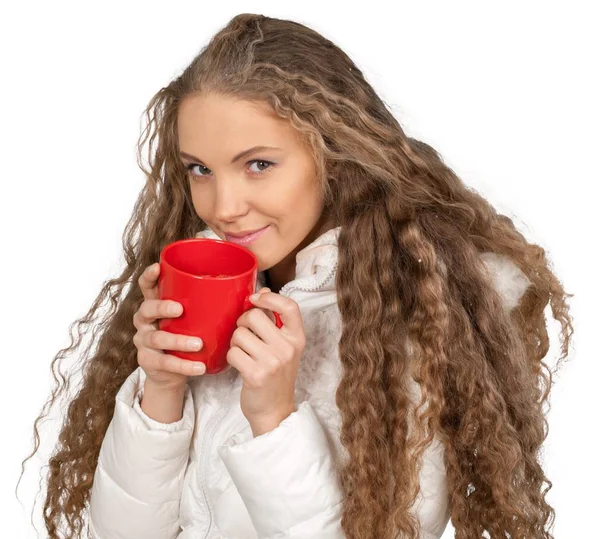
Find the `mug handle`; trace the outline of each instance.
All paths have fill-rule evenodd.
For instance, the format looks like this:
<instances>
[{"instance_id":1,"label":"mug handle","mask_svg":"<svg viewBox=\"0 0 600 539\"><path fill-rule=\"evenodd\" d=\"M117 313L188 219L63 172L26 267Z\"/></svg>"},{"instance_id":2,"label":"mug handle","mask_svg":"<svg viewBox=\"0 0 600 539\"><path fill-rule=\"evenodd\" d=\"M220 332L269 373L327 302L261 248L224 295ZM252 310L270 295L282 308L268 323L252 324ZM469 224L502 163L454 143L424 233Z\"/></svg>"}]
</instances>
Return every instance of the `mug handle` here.
<instances>
[{"instance_id":1,"label":"mug handle","mask_svg":"<svg viewBox=\"0 0 600 539\"><path fill-rule=\"evenodd\" d=\"M278 313L274 311L270 311L274 314L276 321L276 326L279 330L283 325L279 313ZM245 303L245 307L248 308L255 307L255 306L249 299L249 297L246 297Z\"/></svg>"},{"instance_id":2,"label":"mug handle","mask_svg":"<svg viewBox=\"0 0 600 539\"><path fill-rule=\"evenodd\" d=\"M283 325L282 320L281 322L280 316L277 312L273 311L272 311L275 317L276 321L276 326L277 328L281 328Z\"/></svg>"}]
</instances>

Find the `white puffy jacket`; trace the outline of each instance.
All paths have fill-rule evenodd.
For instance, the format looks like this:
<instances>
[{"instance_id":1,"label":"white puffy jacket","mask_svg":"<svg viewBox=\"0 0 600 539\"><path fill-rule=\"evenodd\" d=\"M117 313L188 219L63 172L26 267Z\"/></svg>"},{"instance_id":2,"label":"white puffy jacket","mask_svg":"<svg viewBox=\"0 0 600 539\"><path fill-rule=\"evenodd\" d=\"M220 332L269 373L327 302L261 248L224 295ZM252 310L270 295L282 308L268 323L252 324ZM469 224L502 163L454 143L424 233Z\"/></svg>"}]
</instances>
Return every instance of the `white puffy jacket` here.
<instances>
[{"instance_id":1,"label":"white puffy jacket","mask_svg":"<svg viewBox=\"0 0 600 539\"><path fill-rule=\"evenodd\" d=\"M335 401L335 391L340 380L341 370L337 349L340 333L340 318L334 285L339 227L326 232L296 255L296 278L278 292L296 301L301 309L307 342L299 367L295 395L297 410L272 431L254 438L239 403L242 378L234 367L220 374L190 378L186 388L182 420L163 425L147 416L139 407L146 373L139 367L127 378L117 395L114 414L102 444L91 493L89 526L93 539L268 539L341 539L345 537L340 524L342 496L337 473L348 454L339 441L340 417ZM421 491L413 509L420 521L426 539L440 538L450 517L442 444L436 437L425 453L420 479ZM530 283L511 260L484 252L483 258L508 309L514 307ZM197 237L220 238L211 229L198 233ZM264 272L259 272L256 291L265 285ZM415 400L420 397L419 386L413 382Z\"/></svg>"}]
</instances>

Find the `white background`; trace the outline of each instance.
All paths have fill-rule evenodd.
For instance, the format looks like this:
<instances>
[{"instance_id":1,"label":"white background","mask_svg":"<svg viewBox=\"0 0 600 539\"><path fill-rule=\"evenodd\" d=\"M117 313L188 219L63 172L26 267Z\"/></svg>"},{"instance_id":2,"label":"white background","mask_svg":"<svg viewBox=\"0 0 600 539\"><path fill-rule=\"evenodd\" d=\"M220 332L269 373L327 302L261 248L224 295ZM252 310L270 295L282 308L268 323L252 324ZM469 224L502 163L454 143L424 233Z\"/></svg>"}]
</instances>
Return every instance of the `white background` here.
<instances>
[{"instance_id":1,"label":"white background","mask_svg":"<svg viewBox=\"0 0 600 539\"><path fill-rule=\"evenodd\" d=\"M593 2L408 2L333 3L225 2L22 2L3 5L0 12L2 193L0 214L4 243L0 277L3 286L1 412L0 502L2 538L36 538L30 515L38 487L40 467L50 453L57 422L46 424L42 455L29 460L16 500L15 489L23 458L33 449L32 425L51 389L50 360L69 343L68 325L85 314L105 281L122 269L121 236L144 178L135 161L135 149L142 111L154 93L176 76L215 33L239 12L252 12L299 21L326 35L348 53L393 111L408 134L432 144L463 180L490 199L499 210L511 216L528 239L544 247L567 291L576 294L572 301L576 350L555 381L549 416L550 432L543 450L544 468L554 485L547 498L556 511L555 537L600 537L597 524L599 473L595 440L598 422L598 282L598 150L599 146L598 21ZM558 354L557 325L551 318L552 349L546 359L553 366ZM33 520L43 538L40 494ZM443 537L454 537L451 524Z\"/></svg>"}]
</instances>

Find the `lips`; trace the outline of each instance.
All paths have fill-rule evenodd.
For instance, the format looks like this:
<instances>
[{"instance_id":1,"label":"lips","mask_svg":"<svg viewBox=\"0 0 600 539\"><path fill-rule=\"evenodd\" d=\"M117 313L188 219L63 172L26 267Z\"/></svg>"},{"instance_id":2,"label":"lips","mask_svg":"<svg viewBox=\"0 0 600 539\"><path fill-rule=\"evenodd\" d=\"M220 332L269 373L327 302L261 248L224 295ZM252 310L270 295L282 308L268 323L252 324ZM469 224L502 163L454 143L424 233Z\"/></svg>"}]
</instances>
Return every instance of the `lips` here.
<instances>
[{"instance_id":1,"label":"lips","mask_svg":"<svg viewBox=\"0 0 600 539\"><path fill-rule=\"evenodd\" d=\"M231 236L233 235L226 234L226 240L230 242L235 243L239 245L247 246L251 244L256 240L261 237L271 228L269 224L268 226L251 233L245 235L241 237Z\"/></svg>"},{"instance_id":2,"label":"lips","mask_svg":"<svg viewBox=\"0 0 600 539\"><path fill-rule=\"evenodd\" d=\"M267 227L264 227L257 229L240 233L235 233L225 232L226 235L230 237L238 238L242 238L255 233L262 230Z\"/></svg>"}]
</instances>

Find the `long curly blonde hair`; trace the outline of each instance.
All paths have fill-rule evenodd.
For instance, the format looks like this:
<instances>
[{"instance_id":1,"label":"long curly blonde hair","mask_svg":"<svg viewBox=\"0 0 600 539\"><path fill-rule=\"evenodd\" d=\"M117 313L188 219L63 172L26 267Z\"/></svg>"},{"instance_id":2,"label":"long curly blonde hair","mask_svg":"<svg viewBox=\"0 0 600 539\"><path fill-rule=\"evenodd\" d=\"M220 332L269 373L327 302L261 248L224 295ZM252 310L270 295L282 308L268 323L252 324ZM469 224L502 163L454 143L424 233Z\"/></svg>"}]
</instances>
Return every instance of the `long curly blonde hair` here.
<instances>
[{"instance_id":1,"label":"long curly blonde hair","mask_svg":"<svg viewBox=\"0 0 600 539\"><path fill-rule=\"evenodd\" d=\"M181 74L152 98L145 111L146 124L138 141L138 162L147 179L122 238L126 267L118 278L107 280L87 314L77 321L78 339L55 356L50 367L57 383L34 426L35 448L24 463L39 449L38 424L68 387L68 380L57 372L56 363L77 348L95 322L90 345L83 351L82 386L71 400L48 467L44 519L49 538L80 537L102 440L113 415L116 392L138 365L132 318L143 300L137 281L144 268L158 260L161 249L170 242L191 237L206 226L194 210L185 170L178 157L177 112L179 103L191 93L210 92L268 104L277 115L290 121L311 148L332 224L341 226L336 288L342 322L339 353L344 373L335 398L342 417L341 440L350 456L340 475L345 494L342 523L347 538L419 538L419 523L410 510L418 493L422 452L437 432L444 444L452 522L458 539L480 537L486 532L493 538L550 538L555 513L544 497L552 485L537 459L548 429L544 411L556 370L567 356L573 328L565 291L552 271L544 248L527 242L508 217L498 213L483 197L467 187L428 144L409 138L350 58L329 40L300 23L252 14L239 14L217 33ZM532 282L515 309L506 310L479 257L484 250L509 257ZM547 303L560 326L561 355L553 372L543 361L550 347L544 312ZM409 404L407 341L423 397L418 407ZM148 167L141 164L142 147L148 142ZM110 307L99 321L96 311L109 300Z\"/></svg>"}]
</instances>

